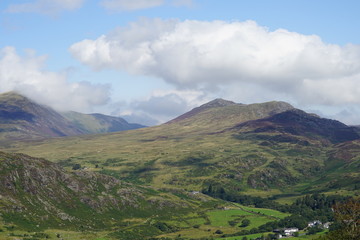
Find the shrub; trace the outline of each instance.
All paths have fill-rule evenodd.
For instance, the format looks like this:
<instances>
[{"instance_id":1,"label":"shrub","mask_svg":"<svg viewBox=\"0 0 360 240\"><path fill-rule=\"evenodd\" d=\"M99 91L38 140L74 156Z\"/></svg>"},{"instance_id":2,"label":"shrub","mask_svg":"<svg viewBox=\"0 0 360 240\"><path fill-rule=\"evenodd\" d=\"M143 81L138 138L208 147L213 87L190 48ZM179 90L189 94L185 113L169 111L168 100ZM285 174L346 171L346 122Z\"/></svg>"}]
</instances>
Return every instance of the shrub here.
<instances>
[{"instance_id":1,"label":"shrub","mask_svg":"<svg viewBox=\"0 0 360 240\"><path fill-rule=\"evenodd\" d=\"M218 230L215 231L216 234L223 234L223 231L222 231L218 229Z\"/></svg>"}]
</instances>

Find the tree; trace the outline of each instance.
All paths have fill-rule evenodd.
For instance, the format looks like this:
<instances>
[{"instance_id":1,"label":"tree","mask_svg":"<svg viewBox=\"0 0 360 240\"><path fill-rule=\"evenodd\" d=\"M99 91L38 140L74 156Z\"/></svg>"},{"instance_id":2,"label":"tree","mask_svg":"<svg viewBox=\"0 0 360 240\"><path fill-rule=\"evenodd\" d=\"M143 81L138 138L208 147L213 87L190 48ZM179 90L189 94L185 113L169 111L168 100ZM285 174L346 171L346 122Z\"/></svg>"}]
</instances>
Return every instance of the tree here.
<instances>
[{"instance_id":1,"label":"tree","mask_svg":"<svg viewBox=\"0 0 360 240\"><path fill-rule=\"evenodd\" d=\"M243 220L242 221L240 227L246 227L250 225L250 220L249 219L245 219Z\"/></svg>"},{"instance_id":2,"label":"tree","mask_svg":"<svg viewBox=\"0 0 360 240\"><path fill-rule=\"evenodd\" d=\"M81 165L79 164L74 164L72 168L72 170L77 170L81 169Z\"/></svg>"},{"instance_id":3,"label":"tree","mask_svg":"<svg viewBox=\"0 0 360 240\"><path fill-rule=\"evenodd\" d=\"M308 235L312 235L317 233L323 231L323 229L317 226L313 227L311 227L306 234Z\"/></svg>"},{"instance_id":4,"label":"tree","mask_svg":"<svg viewBox=\"0 0 360 240\"><path fill-rule=\"evenodd\" d=\"M335 222L334 226L337 226L328 234L326 238L333 240L355 240L360 239L360 199L356 199L352 198L344 202L335 204L333 208L334 213L336 222Z\"/></svg>"}]
</instances>

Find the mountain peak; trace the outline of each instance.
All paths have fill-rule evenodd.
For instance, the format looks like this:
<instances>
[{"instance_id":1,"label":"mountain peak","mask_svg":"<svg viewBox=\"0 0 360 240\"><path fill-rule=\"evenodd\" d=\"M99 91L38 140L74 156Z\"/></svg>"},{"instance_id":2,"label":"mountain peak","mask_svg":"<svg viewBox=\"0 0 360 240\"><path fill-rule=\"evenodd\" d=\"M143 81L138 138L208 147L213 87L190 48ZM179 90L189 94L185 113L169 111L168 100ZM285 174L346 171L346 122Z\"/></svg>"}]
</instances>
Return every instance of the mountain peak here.
<instances>
[{"instance_id":1,"label":"mountain peak","mask_svg":"<svg viewBox=\"0 0 360 240\"><path fill-rule=\"evenodd\" d=\"M4 100L7 101L31 101L31 100L24 96L14 91L10 91L10 92L1 93L0 96L0 98L3 102Z\"/></svg>"},{"instance_id":2,"label":"mountain peak","mask_svg":"<svg viewBox=\"0 0 360 240\"><path fill-rule=\"evenodd\" d=\"M219 98L215 99L211 101L200 106L200 108L204 108L217 107L223 107L227 106L236 105L237 103Z\"/></svg>"},{"instance_id":3,"label":"mountain peak","mask_svg":"<svg viewBox=\"0 0 360 240\"><path fill-rule=\"evenodd\" d=\"M203 129L211 129L214 131L219 131L224 129L246 121L258 119L270 116L287 110L294 109L291 105L285 102L278 101L250 104L241 104L222 99L215 99L192 110L168 122L168 124L177 123L190 127L203 126Z\"/></svg>"},{"instance_id":4,"label":"mountain peak","mask_svg":"<svg viewBox=\"0 0 360 240\"><path fill-rule=\"evenodd\" d=\"M190 118L196 115L205 110L213 108L218 108L230 106L234 105L238 105L240 106L243 104L238 104L234 102L226 100L219 98L218 98L211 101L193 109L190 111L168 122L169 123L179 122L179 121Z\"/></svg>"}]
</instances>

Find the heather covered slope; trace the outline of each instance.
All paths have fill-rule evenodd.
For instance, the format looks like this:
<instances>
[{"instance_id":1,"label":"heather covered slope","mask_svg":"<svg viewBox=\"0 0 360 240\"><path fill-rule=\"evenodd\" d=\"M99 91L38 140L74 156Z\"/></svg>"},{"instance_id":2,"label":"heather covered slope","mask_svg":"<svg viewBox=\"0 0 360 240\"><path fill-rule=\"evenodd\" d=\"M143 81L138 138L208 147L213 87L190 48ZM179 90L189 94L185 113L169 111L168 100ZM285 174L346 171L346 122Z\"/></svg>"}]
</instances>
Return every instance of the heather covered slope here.
<instances>
[{"instance_id":1,"label":"heather covered slope","mask_svg":"<svg viewBox=\"0 0 360 240\"><path fill-rule=\"evenodd\" d=\"M355 128L347 126L337 121L322 118L296 109L284 102L270 102L259 104L237 104L219 99L202 106L174 120L159 126L131 131L100 135L66 138L15 146L7 150L23 152L35 156L44 157L69 168L78 163L89 168L121 179L139 184L148 184L158 187L174 187L187 190L202 190L210 185L222 186L231 191L263 195L298 194L317 190L326 192L341 189L348 191L354 188L359 179L358 170L358 154L356 148L359 137ZM351 175L349 182L345 185L338 184L328 185L332 180ZM352 156L352 169L341 154L346 147ZM340 166L344 169L338 172L336 166Z\"/></svg>"},{"instance_id":2,"label":"heather covered slope","mask_svg":"<svg viewBox=\"0 0 360 240\"><path fill-rule=\"evenodd\" d=\"M322 118L313 114L308 114L305 112L297 109L294 109L280 113L270 116L271 117L245 122L235 127L239 129L252 129L252 132L260 134L262 132L268 133L273 132L278 132L286 134L290 134L296 136L302 136L311 139L325 140L331 143L339 143L359 139L359 135L355 127L350 127L338 121L329 119Z\"/></svg>"}]
</instances>

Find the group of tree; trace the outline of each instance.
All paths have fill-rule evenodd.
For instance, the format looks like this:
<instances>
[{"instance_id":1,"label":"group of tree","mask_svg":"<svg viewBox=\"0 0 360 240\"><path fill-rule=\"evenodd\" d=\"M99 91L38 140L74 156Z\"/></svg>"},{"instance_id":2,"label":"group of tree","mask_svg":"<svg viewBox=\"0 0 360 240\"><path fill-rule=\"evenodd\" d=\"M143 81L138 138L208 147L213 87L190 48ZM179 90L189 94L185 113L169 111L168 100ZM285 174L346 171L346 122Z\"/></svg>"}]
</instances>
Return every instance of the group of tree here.
<instances>
[{"instance_id":1,"label":"group of tree","mask_svg":"<svg viewBox=\"0 0 360 240\"><path fill-rule=\"evenodd\" d=\"M330 233L325 236L329 239L350 240L360 239L360 206L359 199L335 195L314 194L308 195L298 199L291 205L283 205L278 203L272 199L268 198L264 198L247 195L242 195L235 191L228 190L217 184L209 184L202 192L207 195L229 201L238 203L249 206L249 205L261 208L268 208L290 213L291 215L283 219L275 221L269 222L256 228L249 230L243 230L231 235L236 236L273 231L273 229L295 227L301 229L307 228L309 221L319 220L324 223L327 222L334 222L331 226ZM314 228L309 231L310 233L316 233L318 229Z\"/></svg>"},{"instance_id":2,"label":"group of tree","mask_svg":"<svg viewBox=\"0 0 360 240\"><path fill-rule=\"evenodd\" d=\"M331 225L330 232L326 235L321 239L334 240L356 240L360 239L360 199L351 198L344 202L336 203L333 207L335 222Z\"/></svg>"}]
</instances>

